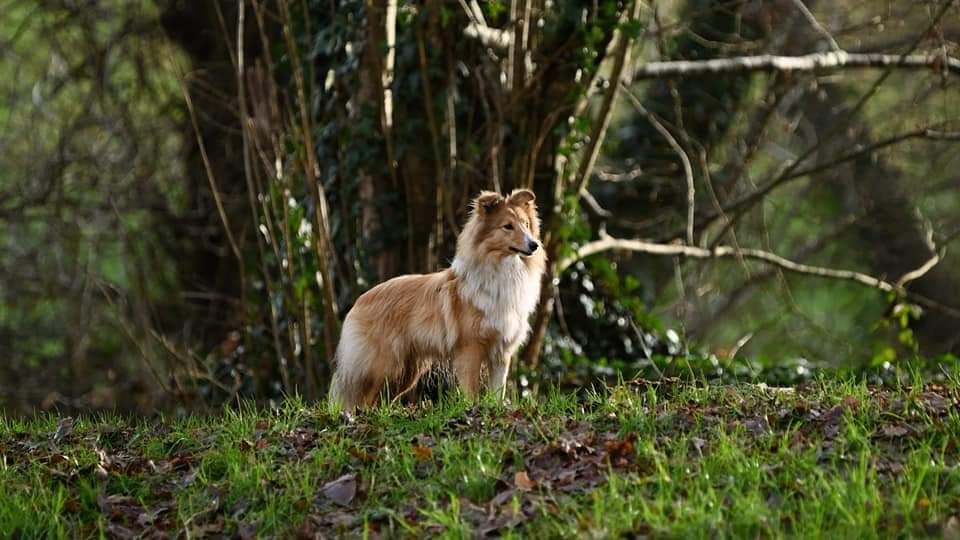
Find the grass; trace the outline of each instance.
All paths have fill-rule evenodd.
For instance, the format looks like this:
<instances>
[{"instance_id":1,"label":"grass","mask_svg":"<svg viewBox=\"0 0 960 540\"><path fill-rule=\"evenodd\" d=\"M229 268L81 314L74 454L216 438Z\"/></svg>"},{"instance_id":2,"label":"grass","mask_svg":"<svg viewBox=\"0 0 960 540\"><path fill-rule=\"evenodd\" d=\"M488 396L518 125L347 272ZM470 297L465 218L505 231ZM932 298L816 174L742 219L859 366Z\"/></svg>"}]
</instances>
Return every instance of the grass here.
<instances>
[{"instance_id":1,"label":"grass","mask_svg":"<svg viewBox=\"0 0 960 540\"><path fill-rule=\"evenodd\" d=\"M478 404L453 396L431 406L376 409L347 421L325 406L290 400L272 411L245 405L212 416L149 420L108 416L79 418L74 422L50 416L0 421L0 535L36 538L152 535L156 531L190 537L210 535L253 536L330 535L457 538L491 534L513 537L614 537L626 535L696 538L735 537L957 537L960 533L960 410L960 377L954 375L941 383L877 389L856 381L820 380L790 391L751 385L711 386L679 382L629 383L579 395L555 393L514 406L483 398Z\"/></svg>"}]
</instances>

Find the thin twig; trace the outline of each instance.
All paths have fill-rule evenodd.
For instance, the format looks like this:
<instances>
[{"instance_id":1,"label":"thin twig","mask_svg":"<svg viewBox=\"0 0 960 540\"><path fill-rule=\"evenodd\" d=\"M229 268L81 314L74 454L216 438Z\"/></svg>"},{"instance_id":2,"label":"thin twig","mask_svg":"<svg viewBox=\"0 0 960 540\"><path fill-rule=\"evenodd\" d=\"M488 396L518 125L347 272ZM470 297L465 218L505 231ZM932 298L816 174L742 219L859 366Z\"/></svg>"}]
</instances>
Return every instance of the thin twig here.
<instances>
[{"instance_id":1,"label":"thin twig","mask_svg":"<svg viewBox=\"0 0 960 540\"><path fill-rule=\"evenodd\" d=\"M897 281L895 285L902 288L908 283L922 277L926 274L941 261L942 257L941 253L936 253L922 265L916 269L906 273Z\"/></svg>"},{"instance_id":2,"label":"thin twig","mask_svg":"<svg viewBox=\"0 0 960 540\"><path fill-rule=\"evenodd\" d=\"M282 259L268 214L264 199L264 219L262 223L258 210L257 194L263 192L257 185L252 154L253 150L259 148L254 130L256 118L250 113L247 91L248 82L244 50L245 10L245 0L240 0L238 7L236 60L235 64L243 153L244 175L247 187L248 201L254 224L266 223L271 240L270 244L278 261ZM269 307L271 330L274 350L285 391L290 392L294 391L282 346L280 342L280 331L279 316L275 303L271 300ZM274 297L275 283L268 269L265 244L262 236L255 231L254 235L258 249L260 268L269 299ZM309 373L312 369L312 356L309 347L305 347L304 363ZM292 278L293 256L288 244L287 255L290 262L287 267ZM265 170L271 170L265 155L259 155ZM253 1L254 14L260 20L259 5ZM312 391L313 377L308 376L308 390ZM267 96L254 96L264 99ZM265 47L269 44L263 43Z\"/></svg>"},{"instance_id":3,"label":"thin twig","mask_svg":"<svg viewBox=\"0 0 960 540\"><path fill-rule=\"evenodd\" d=\"M626 95L640 114L645 117L664 138L680 159L683 165L687 186L687 223L686 236L688 245L693 245L695 241L694 232L695 197L695 186L691 162L685 151L673 136L653 114L645 108L640 100L626 85L621 83Z\"/></svg>"},{"instance_id":4,"label":"thin twig","mask_svg":"<svg viewBox=\"0 0 960 540\"><path fill-rule=\"evenodd\" d=\"M305 180L315 201L314 208L314 225L317 229L315 246L318 268L322 283L319 283L324 299L323 305L325 317L324 331L325 335L325 351L328 362L332 363L334 351L339 334L339 322L334 284L328 262L333 252L333 245L330 233L325 189L319 177L320 170L315 148L312 142L312 120L303 69L299 55L299 50L292 32L291 16L286 0L282 0L280 4L283 17L283 32L293 71L297 94L296 101L299 108L300 131L306 155L303 161Z\"/></svg>"},{"instance_id":5,"label":"thin twig","mask_svg":"<svg viewBox=\"0 0 960 540\"><path fill-rule=\"evenodd\" d=\"M213 168L206 150L204 139L200 130L194 105L185 81L181 77L181 87L188 110L192 125L197 141L213 198L227 237L230 248L237 261L242 273L243 263L241 252L232 231L228 217L224 207Z\"/></svg>"},{"instance_id":6,"label":"thin twig","mask_svg":"<svg viewBox=\"0 0 960 540\"><path fill-rule=\"evenodd\" d=\"M741 213L758 202L774 190L794 180L816 174L833 168L839 165L873 153L886 147L913 139L920 139L937 141L942 140L960 140L960 132L947 132L939 131L928 128L920 128L906 132L898 134L872 144L837 157L827 162L810 166L799 170L788 166L784 168L772 179L766 182L754 191L724 205L722 211ZM713 212L697 220L697 227L704 227L722 215L717 212ZM732 225L733 220L729 220L717 238L722 237Z\"/></svg>"},{"instance_id":7,"label":"thin twig","mask_svg":"<svg viewBox=\"0 0 960 540\"><path fill-rule=\"evenodd\" d=\"M581 198L586 204L588 209L601 218L606 219L614 217L614 214L610 211L602 207L592 194L587 189L581 193Z\"/></svg>"},{"instance_id":8,"label":"thin twig","mask_svg":"<svg viewBox=\"0 0 960 540\"><path fill-rule=\"evenodd\" d=\"M803 0L793 0L793 2L797 8L804 16L813 28L825 38L833 51L838 52L842 51L842 50L838 43L834 38L817 20L813 14L804 3Z\"/></svg>"},{"instance_id":9,"label":"thin twig","mask_svg":"<svg viewBox=\"0 0 960 540\"><path fill-rule=\"evenodd\" d=\"M586 189L612 117L613 108L615 103L618 90L620 86L617 82L621 80L625 67L629 62L629 56L632 39L621 30L616 30L617 34L613 39L618 39L618 48L615 53L608 91L604 96L601 106L575 180L575 194L582 194ZM627 23L634 21L639 16L640 0L634 0L626 18Z\"/></svg>"}]
</instances>

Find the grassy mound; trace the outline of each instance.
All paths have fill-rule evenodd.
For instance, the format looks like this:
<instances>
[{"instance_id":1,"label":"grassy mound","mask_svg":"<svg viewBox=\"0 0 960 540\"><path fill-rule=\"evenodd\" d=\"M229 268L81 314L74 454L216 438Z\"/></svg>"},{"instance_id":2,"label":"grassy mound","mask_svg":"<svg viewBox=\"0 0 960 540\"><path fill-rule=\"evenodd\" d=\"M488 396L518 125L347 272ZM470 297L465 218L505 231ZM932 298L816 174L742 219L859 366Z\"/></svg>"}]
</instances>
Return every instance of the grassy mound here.
<instances>
[{"instance_id":1,"label":"grassy mound","mask_svg":"<svg viewBox=\"0 0 960 540\"><path fill-rule=\"evenodd\" d=\"M217 416L150 420L110 417L67 419L51 417L0 421L0 534L5 537L146 536L362 535L396 537L501 535L530 537L617 536L628 534L689 537L748 536L872 537L900 535L960 536L960 409L960 376L953 374L941 383L879 389L855 382L818 381L792 390L750 385L710 386L673 381L629 383L579 396L558 394L506 406L487 399L475 404L456 398L418 408L384 408L346 419L320 406L290 401L271 411L245 405Z\"/></svg>"}]
</instances>

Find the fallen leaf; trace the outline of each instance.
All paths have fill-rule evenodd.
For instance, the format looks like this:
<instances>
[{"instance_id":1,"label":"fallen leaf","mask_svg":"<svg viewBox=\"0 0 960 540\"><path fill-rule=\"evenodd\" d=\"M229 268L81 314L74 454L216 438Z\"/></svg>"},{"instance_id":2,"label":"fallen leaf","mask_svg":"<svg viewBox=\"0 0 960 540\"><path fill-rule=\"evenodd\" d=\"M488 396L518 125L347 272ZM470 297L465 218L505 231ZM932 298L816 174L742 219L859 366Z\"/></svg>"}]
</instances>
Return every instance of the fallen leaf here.
<instances>
[{"instance_id":1,"label":"fallen leaf","mask_svg":"<svg viewBox=\"0 0 960 540\"><path fill-rule=\"evenodd\" d=\"M769 421L765 415L761 415L753 418L748 419L744 422L744 426L752 435L761 435L767 433L769 430Z\"/></svg>"},{"instance_id":2,"label":"fallen leaf","mask_svg":"<svg viewBox=\"0 0 960 540\"><path fill-rule=\"evenodd\" d=\"M888 438L898 438L907 435L910 431L908 428L902 425L885 425L881 430L882 435Z\"/></svg>"},{"instance_id":3,"label":"fallen leaf","mask_svg":"<svg viewBox=\"0 0 960 540\"><path fill-rule=\"evenodd\" d=\"M254 540L257 536L257 532L258 528L257 524L253 524L245 522L240 522L237 527L237 534L241 540Z\"/></svg>"},{"instance_id":4,"label":"fallen leaf","mask_svg":"<svg viewBox=\"0 0 960 540\"><path fill-rule=\"evenodd\" d=\"M498 531L505 529L511 529L524 522L524 516L520 513L514 513L508 510L502 512L497 516L491 519L489 518L479 527L478 531L481 537L487 537Z\"/></svg>"},{"instance_id":5,"label":"fallen leaf","mask_svg":"<svg viewBox=\"0 0 960 540\"><path fill-rule=\"evenodd\" d=\"M358 520L357 516L353 512L336 510L338 511L326 512L319 516L314 515L309 518L316 526L328 529L332 528L336 529L350 526ZM415 519L407 516L408 521L412 521ZM370 537L376 538L375 534Z\"/></svg>"},{"instance_id":6,"label":"fallen leaf","mask_svg":"<svg viewBox=\"0 0 960 540\"><path fill-rule=\"evenodd\" d=\"M697 451L702 453L703 448L706 446L707 442L705 439L698 437L692 437L691 442Z\"/></svg>"},{"instance_id":7,"label":"fallen leaf","mask_svg":"<svg viewBox=\"0 0 960 540\"><path fill-rule=\"evenodd\" d=\"M199 468L193 469L183 476L181 482L183 486L187 486L191 485L195 481L197 476L199 473Z\"/></svg>"},{"instance_id":8,"label":"fallen leaf","mask_svg":"<svg viewBox=\"0 0 960 540\"><path fill-rule=\"evenodd\" d=\"M161 506L150 510L148 510L140 514L137 518L137 523L142 526L148 526L154 523L160 515L170 510L169 506Z\"/></svg>"},{"instance_id":9,"label":"fallen leaf","mask_svg":"<svg viewBox=\"0 0 960 540\"><path fill-rule=\"evenodd\" d=\"M634 453L634 442L637 438L637 433L629 433L624 439L605 442L605 447L608 454L614 458L622 458L630 456Z\"/></svg>"},{"instance_id":10,"label":"fallen leaf","mask_svg":"<svg viewBox=\"0 0 960 540\"><path fill-rule=\"evenodd\" d=\"M107 528L108 536L112 538L127 539L132 539L137 538L137 534L130 529L115 523L108 523Z\"/></svg>"},{"instance_id":11,"label":"fallen leaf","mask_svg":"<svg viewBox=\"0 0 960 540\"><path fill-rule=\"evenodd\" d=\"M956 516L952 516L947 521L943 529L943 536L944 540L960 540L960 517Z\"/></svg>"},{"instance_id":12,"label":"fallen leaf","mask_svg":"<svg viewBox=\"0 0 960 540\"><path fill-rule=\"evenodd\" d=\"M938 394L933 392L927 392L920 396L922 405L929 413L942 414L948 410L951 404L949 400Z\"/></svg>"},{"instance_id":13,"label":"fallen leaf","mask_svg":"<svg viewBox=\"0 0 960 540\"><path fill-rule=\"evenodd\" d=\"M427 461L433 459L433 452L430 447L414 445L412 448L414 455L418 460L423 461Z\"/></svg>"},{"instance_id":14,"label":"fallen leaf","mask_svg":"<svg viewBox=\"0 0 960 540\"><path fill-rule=\"evenodd\" d=\"M356 494L357 489L356 474L346 474L324 485L321 492L325 497L342 506L348 506L353 500Z\"/></svg>"},{"instance_id":15,"label":"fallen leaf","mask_svg":"<svg viewBox=\"0 0 960 540\"><path fill-rule=\"evenodd\" d=\"M66 417L59 420L58 423L57 428L53 436L54 443L59 443L69 436L73 433L75 420L71 417Z\"/></svg>"},{"instance_id":16,"label":"fallen leaf","mask_svg":"<svg viewBox=\"0 0 960 540\"><path fill-rule=\"evenodd\" d=\"M511 501L516 493L516 489L510 488L503 491L494 497L489 503L492 507L496 507L501 506L506 503Z\"/></svg>"},{"instance_id":17,"label":"fallen leaf","mask_svg":"<svg viewBox=\"0 0 960 540\"><path fill-rule=\"evenodd\" d=\"M363 449L359 447L352 447L348 449L348 453L355 458L363 462L367 463L371 462L375 460L375 456Z\"/></svg>"},{"instance_id":18,"label":"fallen leaf","mask_svg":"<svg viewBox=\"0 0 960 540\"><path fill-rule=\"evenodd\" d=\"M514 476L514 483L517 488L528 491L534 489L536 486L536 482L530 478L526 471L518 471Z\"/></svg>"},{"instance_id":19,"label":"fallen leaf","mask_svg":"<svg viewBox=\"0 0 960 540\"><path fill-rule=\"evenodd\" d=\"M823 423L824 426L823 431L826 439L833 439L839 434L841 421L843 419L846 408L842 405L836 405L826 412L819 416L819 421ZM847 403L847 397L843 402Z\"/></svg>"}]
</instances>

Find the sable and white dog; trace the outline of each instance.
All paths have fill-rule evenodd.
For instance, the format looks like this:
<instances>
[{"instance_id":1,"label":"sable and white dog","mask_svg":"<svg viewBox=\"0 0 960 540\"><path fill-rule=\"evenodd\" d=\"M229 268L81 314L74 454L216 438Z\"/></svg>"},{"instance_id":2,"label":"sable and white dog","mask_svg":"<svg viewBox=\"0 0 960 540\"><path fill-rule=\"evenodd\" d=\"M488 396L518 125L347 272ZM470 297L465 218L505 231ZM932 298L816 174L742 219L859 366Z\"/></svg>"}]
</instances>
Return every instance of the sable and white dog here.
<instances>
[{"instance_id":1,"label":"sable and white dog","mask_svg":"<svg viewBox=\"0 0 960 540\"><path fill-rule=\"evenodd\" d=\"M336 355L336 366L329 398L347 410L374 405L385 388L394 400L410 391L436 361L448 363L461 389L471 398L479 393L483 368L487 368L489 387L502 397L511 359L530 332L528 318L537 305L546 258L539 242L539 224L534 193L520 188L506 197L494 192L483 192L473 201L470 216L457 241L456 256L450 268L432 274L400 276L382 283L360 296L346 317Z\"/></svg>"}]
</instances>

